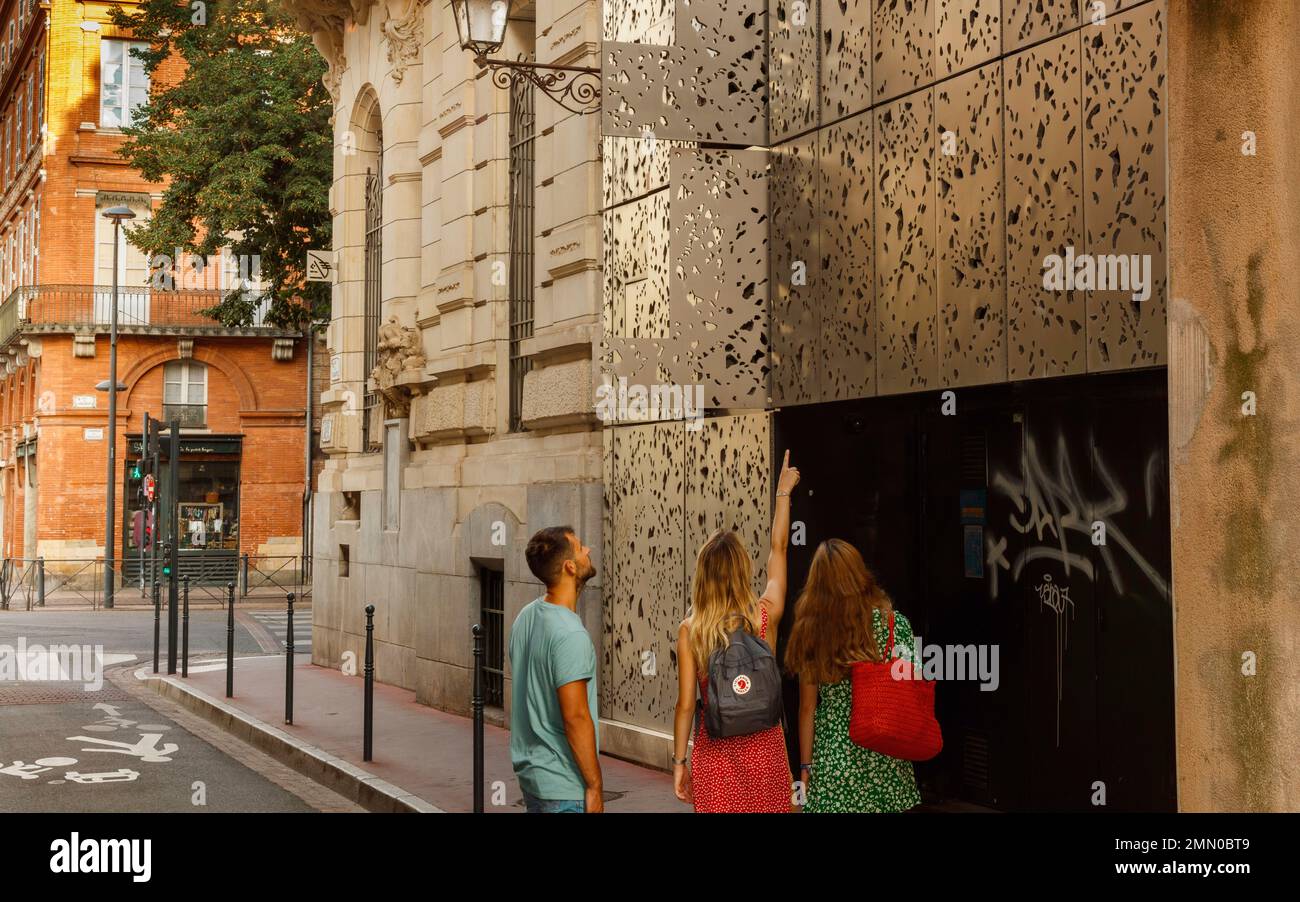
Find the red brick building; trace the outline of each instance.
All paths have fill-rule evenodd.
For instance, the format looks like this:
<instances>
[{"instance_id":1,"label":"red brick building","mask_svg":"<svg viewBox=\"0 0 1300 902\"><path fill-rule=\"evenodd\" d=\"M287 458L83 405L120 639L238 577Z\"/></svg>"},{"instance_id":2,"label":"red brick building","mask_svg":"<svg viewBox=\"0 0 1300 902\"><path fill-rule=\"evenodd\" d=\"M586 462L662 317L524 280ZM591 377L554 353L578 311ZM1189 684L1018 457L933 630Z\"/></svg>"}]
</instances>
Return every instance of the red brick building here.
<instances>
[{"instance_id":1,"label":"red brick building","mask_svg":"<svg viewBox=\"0 0 1300 902\"><path fill-rule=\"evenodd\" d=\"M135 109L148 96L149 84L139 61L130 57L131 37L108 23L109 5L57 0L0 0L0 341L0 553L17 562L44 557L48 571L71 573L104 554L108 397L95 386L108 379L114 240L118 242L118 379L126 388L118 394L114 550L128 582L138 575L140 549L132 523L140 492L133 474L145 414L183 426L179 466L182 574L188 558L225 558L230 575L239 554L297 555L302 551L308 357L301 333L258 325L244 329L226 329L198 312L214 304L223 285L211 268L204 289L163 290L149 282L149 262L101 215L108 207L126 205L142 220L161 198L162 186L146 182L114 152Z\"/></svg>"}]
</instances>

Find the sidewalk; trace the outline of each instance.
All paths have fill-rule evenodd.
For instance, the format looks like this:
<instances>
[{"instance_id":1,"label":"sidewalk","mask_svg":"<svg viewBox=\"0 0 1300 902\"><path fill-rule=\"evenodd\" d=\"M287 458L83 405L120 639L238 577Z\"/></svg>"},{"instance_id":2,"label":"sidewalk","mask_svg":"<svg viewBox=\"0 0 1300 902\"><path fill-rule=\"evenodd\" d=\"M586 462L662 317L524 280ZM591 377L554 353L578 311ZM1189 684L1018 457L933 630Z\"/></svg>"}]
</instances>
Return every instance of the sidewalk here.
<instances>
[{"instance_id":1,"label":"sidewalk","mask_svg":"<svg viewBox=\"0 0 1300 902\"><path fill-rule=\"evenodd\" d=\"M376 683L374 690L374 761L362 762L363 679L310 664L308 656L298 656L294 672L294 725L284 725L285 658L281 654L240 658L235 661L235 699L225 699L225 660L191 663L189 680L152 673L150 668L135 670L135 677L285 763L373 810L464 812L472 811L472 721L416 702L412 691ZM607 812L689 812L691 808L675 799L670 775L601 755ZM520 791L511 767L508 730L488 725L485 729L485 810L489 813L523 813ZM506 804L494 804L494 791L498 799L503 791Z\"/></svg>"}]
</instances>

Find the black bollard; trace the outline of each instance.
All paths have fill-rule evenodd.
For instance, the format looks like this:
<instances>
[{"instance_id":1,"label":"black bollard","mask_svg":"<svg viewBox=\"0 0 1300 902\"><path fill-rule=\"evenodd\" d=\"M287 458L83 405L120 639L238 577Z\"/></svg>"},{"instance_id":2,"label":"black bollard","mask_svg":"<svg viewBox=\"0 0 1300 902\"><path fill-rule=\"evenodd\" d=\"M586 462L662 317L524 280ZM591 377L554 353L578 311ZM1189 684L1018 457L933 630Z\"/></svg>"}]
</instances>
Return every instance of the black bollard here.
<instances>
[{"instance_id":1,"label":"black bollard","mask_svg":"<svg viewBox=\"0 0 1300 902\"><path fill-rule=\"evenodd\" d=\"M159 671L160 629L160 586L159 582L156 578L152 584L152 590L155 616L154 621L153 648L153 671L156 675Z\"/></svg>"},{"instance_id":2,"label":"black bollard","mask_svg":"<svg viewBox=\"0 0 1300 902\"><path fill-rule=\"evenodd\" d=\"M285 717L285 723L291 725L293 721L293 684L294 640L293 613L294 593L290 592L287 596L287 626L286 659Z\"/></svg>"},{"instance_id":3,"label":"black bollard","mask_svg":"<svg viewBox=\"0 0 1300 902\"><path fill-rule=\"evenodd\" d=\"M373 753L373 692L374 670L373 623L374 608L373 604L365 607L366 621L366 634L364 676L364 697L363 720L364 731L363 748L363 761L371 762Z\"/></svg>"},{"instance_id":4,"label":"black bollard","mask_svg":"<svg viewBox=\"0 0 1300 902\"><path fill-rule=\"evenodd\" d=\"M183 578L182 623L182 670L181 674L183 678L188 678L188 651L189 629L189 589L191 576L187 574Z\"/></svg>"},{"instance_id":5,"label":"black bollard","mask_svg":"<svg viewBox=\"0 0 1300 902\"><path fill-rule=\"evenodd\" d=\"M473 724L473 775L474 785L473 808L474 813L484 813L484 709L483 686L483 638L481 625L476 624L472 627L473 643L473 687L472 702Z\"/></svg>"},{"instance_id":6,"label":"black bollard","mask_svg":"<svg viewBox=\"0 0 1300 902\"><path fill-rule=\"evenodd\" d=\"M249 553L242 554L242 596L247 597L249 590Z\"/></svg>"},{"instance_id":7,"label":"black bollard","mask_svg":"<svg viewBox=\"0 0 1300 902\"><path fill-rule=\"evenodd\" d=\"M235 597L235 587L234 582L228 582L227 586L228 598L227 652L226 697L233 698L233 666L235 611L234 607Z\"/></svg>"}]
</instances>

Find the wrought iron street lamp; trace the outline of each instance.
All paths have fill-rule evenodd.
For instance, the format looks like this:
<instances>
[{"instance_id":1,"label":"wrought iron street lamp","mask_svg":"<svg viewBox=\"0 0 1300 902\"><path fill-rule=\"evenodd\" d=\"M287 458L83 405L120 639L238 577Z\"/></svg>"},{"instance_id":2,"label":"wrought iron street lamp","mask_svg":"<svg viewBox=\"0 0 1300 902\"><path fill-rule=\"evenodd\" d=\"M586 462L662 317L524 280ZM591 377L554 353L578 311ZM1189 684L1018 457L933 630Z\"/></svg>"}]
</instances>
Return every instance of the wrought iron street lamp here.
<instances>
[{"instance_id":1,"label":"wrought iron street lamp","mask_svg":"<svg viewBox=\"0 0 1300 902\"><path fill-rule=\"evenodd\" d=\"M114 567L115 463L117 412L117 394L119 387L117 376L118 285L120 229L123 221L134 219L135 215L128 206L120 205L105 210L103 216L113 222L114 231L112 277L112 304L110 318L110 370L106 388L108 393L107 480L107 495L104 590L105 594L105 608L112 608L114 600Z\"/></svg>"},{"instance_id":2,"label":"wrought iron street lamp","mask_svg":"<svg viewBox=\"0 0 1300 902\"><path fill-rule=\"evenodd\" d=\"M451 0L461 48L473 52L478 66L491 70L493 83L504 90L520 82L528 82L538 88L564 109L581 115L599 111L601 83L600 69L596 67L550 65L490 58L490 54L498 52L504 43L510 0Z\"/></svg>"}]
</instances>

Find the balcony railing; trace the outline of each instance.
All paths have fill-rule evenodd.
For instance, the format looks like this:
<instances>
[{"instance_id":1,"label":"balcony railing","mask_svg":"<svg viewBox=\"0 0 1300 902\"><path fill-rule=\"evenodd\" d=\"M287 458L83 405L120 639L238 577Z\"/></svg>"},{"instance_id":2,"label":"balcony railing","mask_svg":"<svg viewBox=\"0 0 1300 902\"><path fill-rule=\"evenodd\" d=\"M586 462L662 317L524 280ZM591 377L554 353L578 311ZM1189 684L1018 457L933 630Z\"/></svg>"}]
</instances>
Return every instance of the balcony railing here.
<instances>
[{"instance_id":1,"label":"balcony railing","mask_svg":"<svg viewBox=\"0 0 1300 902\"><path fill-rule=\"evenodd\" d=\"M106 286L45 285L17 287L0 306L0 345L6 344L19 332L63 332L80 330L107 331L110 327L113 303L113 289ZM221 322L200 312L218 304L224 293L220 290L163 290L135 286L118 288L118 327L120 332L199 332L205 330L227 330ZM264 319L270 299L255 312L252 324L243 330L292 334L291 330L266 325Z\"/></svg>"}]
</instances>

